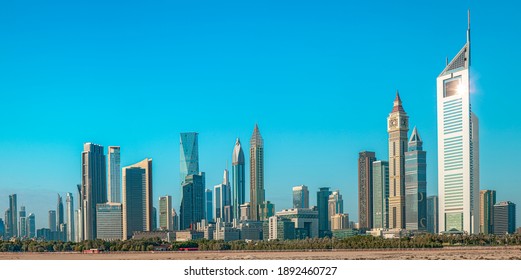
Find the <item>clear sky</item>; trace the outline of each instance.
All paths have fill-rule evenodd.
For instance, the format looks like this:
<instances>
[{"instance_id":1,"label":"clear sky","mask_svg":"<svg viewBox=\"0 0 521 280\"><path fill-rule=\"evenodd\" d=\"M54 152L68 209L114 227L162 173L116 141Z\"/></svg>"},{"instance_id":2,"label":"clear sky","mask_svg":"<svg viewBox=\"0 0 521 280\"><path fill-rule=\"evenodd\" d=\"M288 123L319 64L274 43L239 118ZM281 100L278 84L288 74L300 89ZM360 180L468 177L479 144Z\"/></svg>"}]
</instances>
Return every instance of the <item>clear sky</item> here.
<instances>
[{"instance_id":1,"label":"clear sky","mask_svg":"<svg viewBox=\"0 0 521 280\"><path fill-rule=\"evenodd\" d=\"M72 192L76 196L76 184L81 183L80 156L84 142L121 146L122 167L149 157L153 158L155 205L160 195L171 194L177 209L180 201L179 170L179 132L199 131L200 169L206 173L208 188L221 182L223 169L229 167L236 136L240 137L246 150L256 122L265 141L265 197L275 203L277 211L292 206L291 187L301 184L309 185L312 205L316 205L316 192L320 186L339 189L351 219L357 221L357 157L360 150L375 150L379 159L387 159L386 119L398 88L412 126L417 126L428 155L428 195L437 194L436 78L443 69L446 57L452 58L466 42L467 8L472 8L472 107L480 119L481 189L497 189L497 199L521 203L521 183L517 161L521 156L521 123L517 118L521 96L518 70L521 64L519 3L500 1L241 1L1 1L0 9L0 214L8 207L8 194L18 193L20 203L36 214L37 227L48 227L47 210L56 208L56 193Z\"/></svg>"}]
</instances>

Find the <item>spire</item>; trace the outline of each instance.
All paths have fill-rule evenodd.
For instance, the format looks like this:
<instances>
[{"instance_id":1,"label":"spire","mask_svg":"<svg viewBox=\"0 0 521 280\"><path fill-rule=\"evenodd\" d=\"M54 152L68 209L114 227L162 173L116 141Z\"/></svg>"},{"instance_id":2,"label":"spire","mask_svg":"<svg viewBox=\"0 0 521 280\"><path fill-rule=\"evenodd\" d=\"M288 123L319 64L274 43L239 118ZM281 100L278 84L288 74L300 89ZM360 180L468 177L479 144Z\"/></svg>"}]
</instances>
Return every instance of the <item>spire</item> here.
<instances>
[{"instance_id":1,"label":"spire","mask_svg":"<svg viewBox=\"0 0 521 280\"><path fill-rule=\"evenodd\" d=\"M409 140L408 147L408 151L420 151L424 150L422 148L423 142L420 136L416 127L417 126L415 126L412 132L411 136Z\"/></svg>"},{"instance_id":2,"label":"spire","mask_svg":"<svg viewBox=\"0 0 521 280\"><path fill-rule=\"evenodd\" d=\"M260 131L257 124L255 124L254 132L253 133L250 141L250 145L253 146L263 146L263 141L262 137L260 133Z\"/></svg>"},{"instance_id":3,"label":"spire","mask_svg":"<svg viewBox=\"0 0 521 280\"><path fill-rule=\"evenodd\" d=\"M470 67L470 8L468 11L468 20L467 37L467 41L463 47L455 57L451 61L445 68L439 76L439 77L447 75L460 70L467 69Z\"/></svg>"},{"instance_id":4,"label":"spire","mask_svg":"<svg viewBox=\"0 0 521 280\"><path fill-rule=\"evenodd\" d=\"M468 23L467 36L467 40L468 56L468 65L470 68L470 27L470 7L468 10Z\"/></svg>"},{"instance_id":5,"label":"spire","mask_svg":"<svg viewBox=\"0 0 521 280\"><path fill-rule=\"evenodd\" d=\"M241 145L239 137L238 139L237 137L236 141L232 156L232 165L246 164L245 163L244 154Z\"/></svg>"},{"instance_id":6,"label":"spire","mask_svg":"<svg viewBox=\"0 0 521 280\"><path fill-rule=\"evenodd\" d=\"M393 103L393 108L392 112L405 112L402 106L402 102L400 96L399 97L399 92L397 89L395 99Z\"/></svg>"}]
</instances>

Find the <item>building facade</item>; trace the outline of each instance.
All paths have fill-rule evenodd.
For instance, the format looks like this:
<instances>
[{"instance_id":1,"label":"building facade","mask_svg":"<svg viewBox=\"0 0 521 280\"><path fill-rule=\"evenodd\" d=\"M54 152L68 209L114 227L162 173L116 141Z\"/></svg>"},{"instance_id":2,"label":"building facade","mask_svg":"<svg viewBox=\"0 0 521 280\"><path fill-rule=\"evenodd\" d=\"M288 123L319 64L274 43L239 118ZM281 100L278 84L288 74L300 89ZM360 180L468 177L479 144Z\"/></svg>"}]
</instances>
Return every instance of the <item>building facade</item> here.
<instances>
[{"instance_id":1,"label":"building facade","mask_svg":"<svg viewBox=\"0 0 521 280\"><path fill-rule=\"evenodd\" d=\"M25 206L21 206L19 213L19 221L18 225L19 231L19 237L22 238L26 238L27 236L26 217L26 213Z\"/></svg>"},{"instance_id":2,"label":"building facade","mask_svg":"<svg viewBox=\"0 0 521 280\"><path fill-rule=\"evenodd\" d=\"M215 220L221 219L221 221L229 223L232 220L231 213L226 213L225 208L227 206L231 206L231 190L230 185L228 179L228 172L225 168L223 177L223 181L221 184L214 186L214 192L213 196L214 200L214 216Z\"/></svg>"},{"instance_id":3,"label":"building facade","mask_svg":"<svg viewBox=\"0 0 521 280\"><path fill-rule=\"evenodd\" d=\"M66 193L66 218L65 223L66 221L67 234L67 238L66 236L67 241L75 241L75 229L74 208L74 204L73 197L72 193L67 192L69 193Z\"/></svg>"},{"instance_id":4,"label":"building facade","mask_svg":"<svg viewBox=\"0 0 521 280\"><path fill-rule=\"evenodd\" d=\"M214 220L213 218L214 214L213 209L213 191L210 189L206 189L205 192L205 217L208 222L210 222Z\"/></svg>"},{"instance_id":5,"label":"building facade","mask_svg":"<svg viewBox=\"0 0 521 280\"><path fill-rule=\"evenodd\" d=\"M97 238L103 240L107 241L122 240L124 239L123 226L123 207L121 203L115 203L110 202L106 203L97 205Z\"/></svg>"},{"instance_id":6,"label":"building facade","mask_svg":"<svg viewBox=\"0 0 521 280\"><path fill-rule=\"evenodd\" d=\"M359 152L358 165L358 201L359 227L362 229L369 229L373 227L373 220L372 222L373 214L373 193L372 164L376 159L374 152L367 151Z\"/></svg>"},{"instance_id":7,"label":"building facade","mask_svg":"<svg viewBox=\"0 0 521 280\"><path fill-rule=\"evenodd\" d=\"M343 207L343 200L342 196L339 191L338 189L337 191L333 191L329 196L328 201L328 227L330 231L331 229L331 220L332 216L339 214L342 214L344 210Z\"/></svg>"},{"instance_id":8,"label":"building facade","mask_svg":"<svg viewBox=\"0 0 521 280\"><path fill-rule=\"evenodd\" d=\"M17 195L15 194L11 194L13 195L9 195L9 210L10 216L9 223L9 233L10 233L9 237L18 237L18 216L17 199Z\"/></svg>"},{"instance_id":9,"label":"building facade","mask_svg":"<svg viewBox=\"0 0 521 280\"><path fill-rule=\"evenodd\" d=\"M159 197L159 229L163 231L173 231L172 206L172 197L167 195Z\"/></svg>"},{"instance_id":10,"label":"building facade","mask_svg":"<svg viewBox=\"0 0 521 280\"><path fill-rule=\"evenodd\" d=\"M318 221L319 233L319 237L326 237L329 233L329 217L328 219L329 211L328 207L329 197L331 194L330 188L326 187L321 187L317 193L317 201Z\"/></svg>"},{"instance_id":11,"label":"building facade","mask_svg":"<svg viewBox=\"0 0 521 280\"><path fill-rule=\"evenodd\" d=\"M121 167L120 150L120 146L109 146L107 156L107 166L108 164L107 173L108 195L108 201L115 203L121 203Z\"/></svg>"},{"instance_id":12,"label":"building facade","mask_svg":"<svg viewBox=\"0 0 521 280\"><path fill-rule=\"evenodd\" d=\"M374 161L372 166L373 192L373 224L372 228L388 228L388 212L389 206L388 202L389 194L389 165L387 161Z\"/></svg>"},{"instance_id":13,"label":"building facade","mask_svg":"<svg viewBox=\"0 0 521 280\"><path fill-rule=\"evenodd\" d=\"M308 208L294 208L292 209L287 209L277 212L276 216L282 219L291 221L294 223L295 231L295 238L299 239L312 238L319 238L318 223L318 211L315 211Z\"/></svg>"},{"instance_id":14,"label":"building facade","mask_svg":"<svg viewBox=\"0 0 521 280\"><path fill-rule=\"evenodd\" d=\"M494 205L494 234L498 235L511 234L515 233L516 227L516 205L509 201L503 201Z\"/></svg>"},{"instance_id":15,"label":"building facade","mask_svg":"<svg viewBox=\"0 0 521 280\"><path fill-rule=\"evenodd\" d=\"M123 178L123 205L122 209L123 213L123 239L128 239L132 237L134 231L149 231L153 230L153 221L154 217L153 210L153 191L152 168L152 159L146 158L140 162L123 168L122 172Z\"/></svg>"},{"instance_id":16,"label":"building facade","mask_svg":"<svg viewBox=\"0 0 521 280\"><path fill-rule=\"evenodd\" d=\"M437 110L438 144L438 170L439 220L440 232L454 230L463 231L469 234L475 234L479 232L479 146L478 119L471 109L470 94L470 23L467 32L467 41L460 51L437 78Z\"/></svg>"},{"instance_id":17,"label":"building facade","mask_svg":"<svg viewBox=\"0 0 521 280\"><path fill-rule=\"evenodd\" d=\"M333 231L337 230L348 229L350 225L349 220L349 215L344 213L340 214L336 214L331 217L331 230Z\"/></svg>"},{"instance_id":18,"label":"building facade","mask_svg":"<svg viewBox=\"0 0 521 280\"><path fill-rule=\"evenodd\" d=\"M293 208L309 208L309 192L308 187L304 185L299 185L301 186L297 186L293 187Z\"/></svg>"},{"instance_id":19,"label":"building facade","mask_svg":"<svg viewBox=\"0 0 521 280\"><path fill-rule=\"evenodd\" d=\"M195 229L195 224L206 218L205 217L205 176L203 171L198 175L194 175L194 174L186 176L185 182L182 188L182 198L180 210L180 230Z\"/></svg>"},{"instance_id":20,"label":"building facade","mask_svg":"<svg viewBox=\"0 0 521 280\"><path fill-rule=\"evenodd\" d=\"M427 232L435 234L439 233L439 224L438 219L439 215L438 204L438 196L429 196L427 199Z\"/></svg>"},{"instance_id":21,"label":"building facade","mask_svg":"<svg viewBox=\"0 0 521 280\"><path fill-rule=\"evenodd\" d=\"M240 139L237 137L232 156L232 192L233 196L232 201L233 212L232 214L234 219L239 219L240 215L240 205L245 204L245 159L243 150L241 146Z\"/></svg>"},{"instance_id":22,"label":"building facade","mask_svg":"<svg viewBox=\"0 0 521 280\"><path fill-rule=\"evenodd\" d=\"M35 215L32 213L30 213L27 218L26 223L27 238L35 238L36 236L36 226Z\"/></svg>"},{"instance_id":23,"label":"building facade","mask_svg":"<svg viewBox=\"0 0 521 280\"><path fill-rule=\"evenodd\" d=\"M405 154L405 188L406 230L427 231L427 192L426 187L427 183L426 178L426 153L423 149L423 142L415 126L409 140L408 146L408 150Z\"/></svg>"},{"instance_id":24,"label":"building facade","mask_svg":"<svg viewBox=\"0 0 521 280\"><path fill-rule=\"evenodd\" d=\"M481 190L480 193L480 233L487 234L494 234L494 206L496 203L496 190Z\"/></svg>"},{"instance_id":25,"label":"building facade","mask_svg":"<svg viewBox=\"0 0 521 280\"><path fill-rule=\"evenodd\" d=\"M261 218L259 214L259 208L261 204L265 201L264 178L264 142L256 123L250 142L250 199L251 219L255 221L261 221Z\"/></svg>"},{"instance_id":26,"label":"building facade","mask_svg":"<svg viewBox=\"0 0 521 280\"><path fill-rule=\"evenodd\" d=\"M185 182L186 176L191 175L199 174L199 168L198 145L198 133L194 132L190 132L186 133L180 133L180 175L181 187Z\"/></svg>"}]
</instances>

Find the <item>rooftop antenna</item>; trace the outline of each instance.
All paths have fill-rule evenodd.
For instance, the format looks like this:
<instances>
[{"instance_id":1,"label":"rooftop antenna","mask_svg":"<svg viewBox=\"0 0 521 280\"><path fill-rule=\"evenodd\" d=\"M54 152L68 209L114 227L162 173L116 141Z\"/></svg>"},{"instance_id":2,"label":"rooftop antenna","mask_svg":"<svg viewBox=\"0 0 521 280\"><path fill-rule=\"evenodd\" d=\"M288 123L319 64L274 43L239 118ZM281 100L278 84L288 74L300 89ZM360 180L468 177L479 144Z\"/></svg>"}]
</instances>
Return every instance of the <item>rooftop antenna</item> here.
<instances>
[{"instance_id":1,"label":"rooftop antenna","mask_svg":"<svg viewBox=\"0 0 521 280\"><path fill-rule=\"evenodd\" d=\"M468 25L467 34L468 56L468 66L470 66L470 7L468 10Z\"/></svg>"}]
</instances>

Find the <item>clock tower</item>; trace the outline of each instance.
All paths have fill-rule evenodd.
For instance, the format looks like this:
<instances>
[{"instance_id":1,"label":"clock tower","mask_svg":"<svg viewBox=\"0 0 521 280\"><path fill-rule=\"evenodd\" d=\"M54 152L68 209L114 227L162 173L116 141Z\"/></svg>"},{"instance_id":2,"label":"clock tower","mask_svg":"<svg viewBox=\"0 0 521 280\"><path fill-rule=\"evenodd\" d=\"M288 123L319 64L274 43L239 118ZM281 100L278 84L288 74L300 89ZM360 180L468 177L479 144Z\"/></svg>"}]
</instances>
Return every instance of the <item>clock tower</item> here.
<instances>
[{"instance_id":1,"label":"clock tower","mask_svg":"<svg viewBox=\"0 0 521 280\"><path fill-rule=\"evenodd\" d=\"M387 119L387 130L389 134L389 214L389 228L394 229L401 229L405 228L405 152L407 151L408 139L408 117L402 106L402 102L397 90L393 108Z\"/></svg>"}]
</instances>

